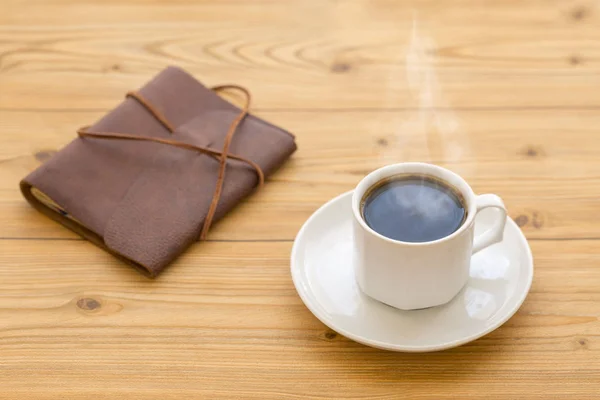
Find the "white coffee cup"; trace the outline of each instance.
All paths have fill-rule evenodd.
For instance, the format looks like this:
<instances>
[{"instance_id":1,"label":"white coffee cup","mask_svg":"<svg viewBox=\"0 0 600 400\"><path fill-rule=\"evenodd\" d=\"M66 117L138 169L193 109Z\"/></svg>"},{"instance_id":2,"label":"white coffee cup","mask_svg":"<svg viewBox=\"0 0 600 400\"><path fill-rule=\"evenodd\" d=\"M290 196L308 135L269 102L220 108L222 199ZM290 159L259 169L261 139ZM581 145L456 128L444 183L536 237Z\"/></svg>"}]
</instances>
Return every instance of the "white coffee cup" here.
<instances>
[{"instance_id":1,"label":"white coffee cup","mask_svg":"<svg viewBox=\"0 0 600 400\"><path fill-rule=\"evenodd\" d=\"M354 246L356 254L355 274L360 288L366 295L391 306L405 310L425 308L445 304L459 293L468 280L471 255L502 240L507 215L505 207L501 198L493 194L476 195L466 181L454 172L435 165L423 163L401 163L383 167L372 172L360 181L353 193L352 200L352 208L354 223ZM368 226L361 213L361 203L366 192L373 186L383 179L403 174L427 175L442 180L462 194L467 212L467 217L461 226L450 235L434 241L413 243L395 240L381 235ZM499 212L491 228L475 237L474 232L474 221L478 212L489 207L497 208Z\"/></svg>"}]
</instances>

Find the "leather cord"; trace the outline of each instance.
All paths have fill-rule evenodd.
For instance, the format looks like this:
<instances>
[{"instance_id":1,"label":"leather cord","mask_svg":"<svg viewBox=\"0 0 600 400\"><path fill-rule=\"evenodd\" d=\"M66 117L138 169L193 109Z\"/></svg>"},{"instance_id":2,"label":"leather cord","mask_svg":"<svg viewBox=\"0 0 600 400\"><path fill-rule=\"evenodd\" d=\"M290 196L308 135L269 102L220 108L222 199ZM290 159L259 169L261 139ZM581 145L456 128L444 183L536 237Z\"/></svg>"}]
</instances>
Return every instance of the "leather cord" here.
<instances>
[{"instance_id":1,"label":"leather cord","mask_svg":"<svg viewBox=\"0 0 600 400\"><path fill-rule=\"evenodd\" d=\"M248 114L251 98L249 90L237 85L227 84L210 88L216 92L229 89L241 90L245 97L245 102L241 111L231 124L225 137L223 147L221 151L205 147L179 142L175 140L124 133L102 132L89 132L89 126L81 127L76 133L81 137L89 137L101 139L147 141L158 143L195 151L215 158L220 162L215 190L198 240L205 240L213 220L222 192L228 158L241 161L251 166L255 171L258 177L258 186L262 186L264 182L264 174L260 166L251 160L229 152L230 145L239 125ZM165 127L170 133L174 133L175 128L163 114L137 92L128 92L126 96L134 99L147 109L151 115Z\"/></svg>"}]
</instances>

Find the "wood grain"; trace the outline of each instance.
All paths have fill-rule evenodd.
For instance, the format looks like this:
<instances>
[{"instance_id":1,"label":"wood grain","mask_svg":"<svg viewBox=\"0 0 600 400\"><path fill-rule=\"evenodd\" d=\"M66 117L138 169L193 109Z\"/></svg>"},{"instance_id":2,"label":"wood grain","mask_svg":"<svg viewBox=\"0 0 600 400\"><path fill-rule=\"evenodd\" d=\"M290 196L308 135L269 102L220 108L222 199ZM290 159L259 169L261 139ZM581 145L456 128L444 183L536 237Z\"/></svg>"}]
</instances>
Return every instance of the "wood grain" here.
<instances>
[{"instance_id":1,"label":"wood grain","mask_svg":"<svg viewBox=\"0 0 600 400\"><path fill-rule=\"evenodd\" d=\"M0 2L0 373L0 399L178 399L182 398L231 399L595 399L600 391L600 256L597 250L600 239L600 138L600 96L599 5L588 1L517 1L351 0L227 0L223 1L149 0L4 0ZM499 193L532 245L536 274L531 292L519 312L501 328L472 343L443 352L428 354L389 353L359 345L326 328L307 310L294 290L289 271L289 257L294 237L305 220L328 199L351 188L370 170L389 163L414 160L429 161L451 168L467 178L477 192ZM261 189L212 229L209 242L195 245L157 280L149 280L31 209L18 192L18 181L71 140L77 127L94 122L120 101L126 91L138 87L169 63L183 67L208 84L235 82L252 89L254 113L297 134L299 152Z\"/></svg>"},{"instance_id":2,"label":"wood grain","mask_svg":"<svg viewBox=\"0 0 600 400\"><path fill-rule=\"evenodd\" d=\"M5 4L11 11L0 18L6 22L0 29L0 68L3 72L0 108L48 109L60 106L67 109L105 109L112 106L116 97L139 86L166 64L175 63L189 70L210 84L233 80L249 87L254 92L258 108L400 108L425 106L432 107L600 107L600 96L594 88L599 84L598 16L592 6L569 1L551 4L536 1L519 7L511 1L497 1L488 13L477 0L460 1L441 10L433 1L410 1L404 2L360 0L347 2L317 1L296 2L278 1L170 3L166 2L81 2L74 5L64 1L37 2L33 16L21 1L10 1Z\"/></svg>"},{"instance_id":3,"label":"wood grain","mask_svg":"<svg viewBox=\"0 0 600 400\"><path fill-rule=\"evenodd\" d=\"M462 111L346 112L259 112L260 116L289 129L296 134L301 145L291 161L271 179L268 185L212 230L210 237L215 240L292 240L303 222L322 204L336 195L352 189L367 172L388 163L403 161L431 161L450 168L466 177L477 192L496 192L504 198L511 216L521 225L529 239L600 238L600 216L596 211L600 205L600 164L597 160L600 144L595 138L593 127L600 125L600 117L596 111L563 110L550 113L539 110L503 111ZM0 129L3 133L3 145L0 151L0 202L7 212L0 215L0 224L5 227L0 237L37 238L75 236L30 209L16 189L18 181L73 138L76 127L91 123L101 116L99 112L1 112Z\"/></svg>"},{"instance_id":4,"label":"wood grain","mask_svg":"<svg viewBox=\"0 0 600 400\"><path fill-rule=\"evenodd\" d=\"M497 331L473 343L437 354L398 354L372 349L352 342L324 328L303 306L290 281L288 270L289 243L207 243L188 252L158 280L149 281L86 242L39 242L34 248L29 241L0 242L4 265L18 265L18 269L2 269L2 317L11 325L2 331L3 367L11 372L0 377L4 385L40 398L53 398L63 393L64 378L73 394L128 394L135 398L163 395L191 395L211 397L276 398L338 398L346 394L350 398L397 398L398 391L414 394L416 398L483 398L491 393L529 394L531 398L573 395L583 399L596 389L594 378L600 371L598 356L600 298L597 289L600 279L595 241L564 242L559 248L552 242L532 242L538 273L528 301L514 318ZM576 262L576 276L565 276L565 264ZM331 385L343 379L343 388ZM542 373L545 387L537 389L541 379Z\"/></svg>"}]
</instances>

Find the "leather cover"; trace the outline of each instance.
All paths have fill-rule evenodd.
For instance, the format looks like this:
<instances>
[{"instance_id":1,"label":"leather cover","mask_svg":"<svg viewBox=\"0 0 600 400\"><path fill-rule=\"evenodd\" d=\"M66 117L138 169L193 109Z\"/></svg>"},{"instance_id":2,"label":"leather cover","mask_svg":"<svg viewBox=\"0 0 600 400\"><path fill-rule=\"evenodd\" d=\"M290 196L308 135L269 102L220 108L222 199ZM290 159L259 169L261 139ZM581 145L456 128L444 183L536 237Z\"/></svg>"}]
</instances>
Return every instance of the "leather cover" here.
<instances>
[{"instance_id":1,"label":"leather cover","mask_svg":"<svg viewBox=\"0 0 600 400\"><path fill-rule=\"evenodd\" d=\"M215 190L219 161L208 155L158 143L121 140L108 140L78 137L24 179L20 184L23 195L35 208L101 247L123 259L153 278L198 238ZM161 137L220 150L229 127L241 110L223 99L179 68L168 67L138 91L177 128L172 134L140 104L132 98L126 98L120 105L98 121L88 130ZM296 150L294 137L289 133L249 114L239 126L231 144L230 152L256 162L268 177ZM258 180L256 172L244 162L229 159L222 192L214 220L218 220L254 190ZM40 201L39 192L49 201Z\"/></svg>"}]
</instances>

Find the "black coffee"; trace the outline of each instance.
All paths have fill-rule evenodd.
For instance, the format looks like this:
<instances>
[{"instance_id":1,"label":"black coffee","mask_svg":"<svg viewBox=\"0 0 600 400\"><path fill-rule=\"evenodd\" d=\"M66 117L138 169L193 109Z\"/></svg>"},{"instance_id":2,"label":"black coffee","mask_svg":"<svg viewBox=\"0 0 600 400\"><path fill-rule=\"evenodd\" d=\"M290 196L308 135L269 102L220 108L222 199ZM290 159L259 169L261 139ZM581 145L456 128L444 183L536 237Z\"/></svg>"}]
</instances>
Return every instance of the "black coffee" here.
<instances>
[{"instance_id":1,"label":"black coffee","mask_svg":"<svg viewBox=\"0 0 600 400\"><path fill-rule=\"evenodd\" d=\"M381 181L368 190L362 200L361 209L362 215L368 226L380 234L392 239L407 242L424 242L433 241L448 236L457 230L466 219L466 207L462 195L454 188L436 178L424 175L400 175Z\"/></svg>"}]
</instances>

